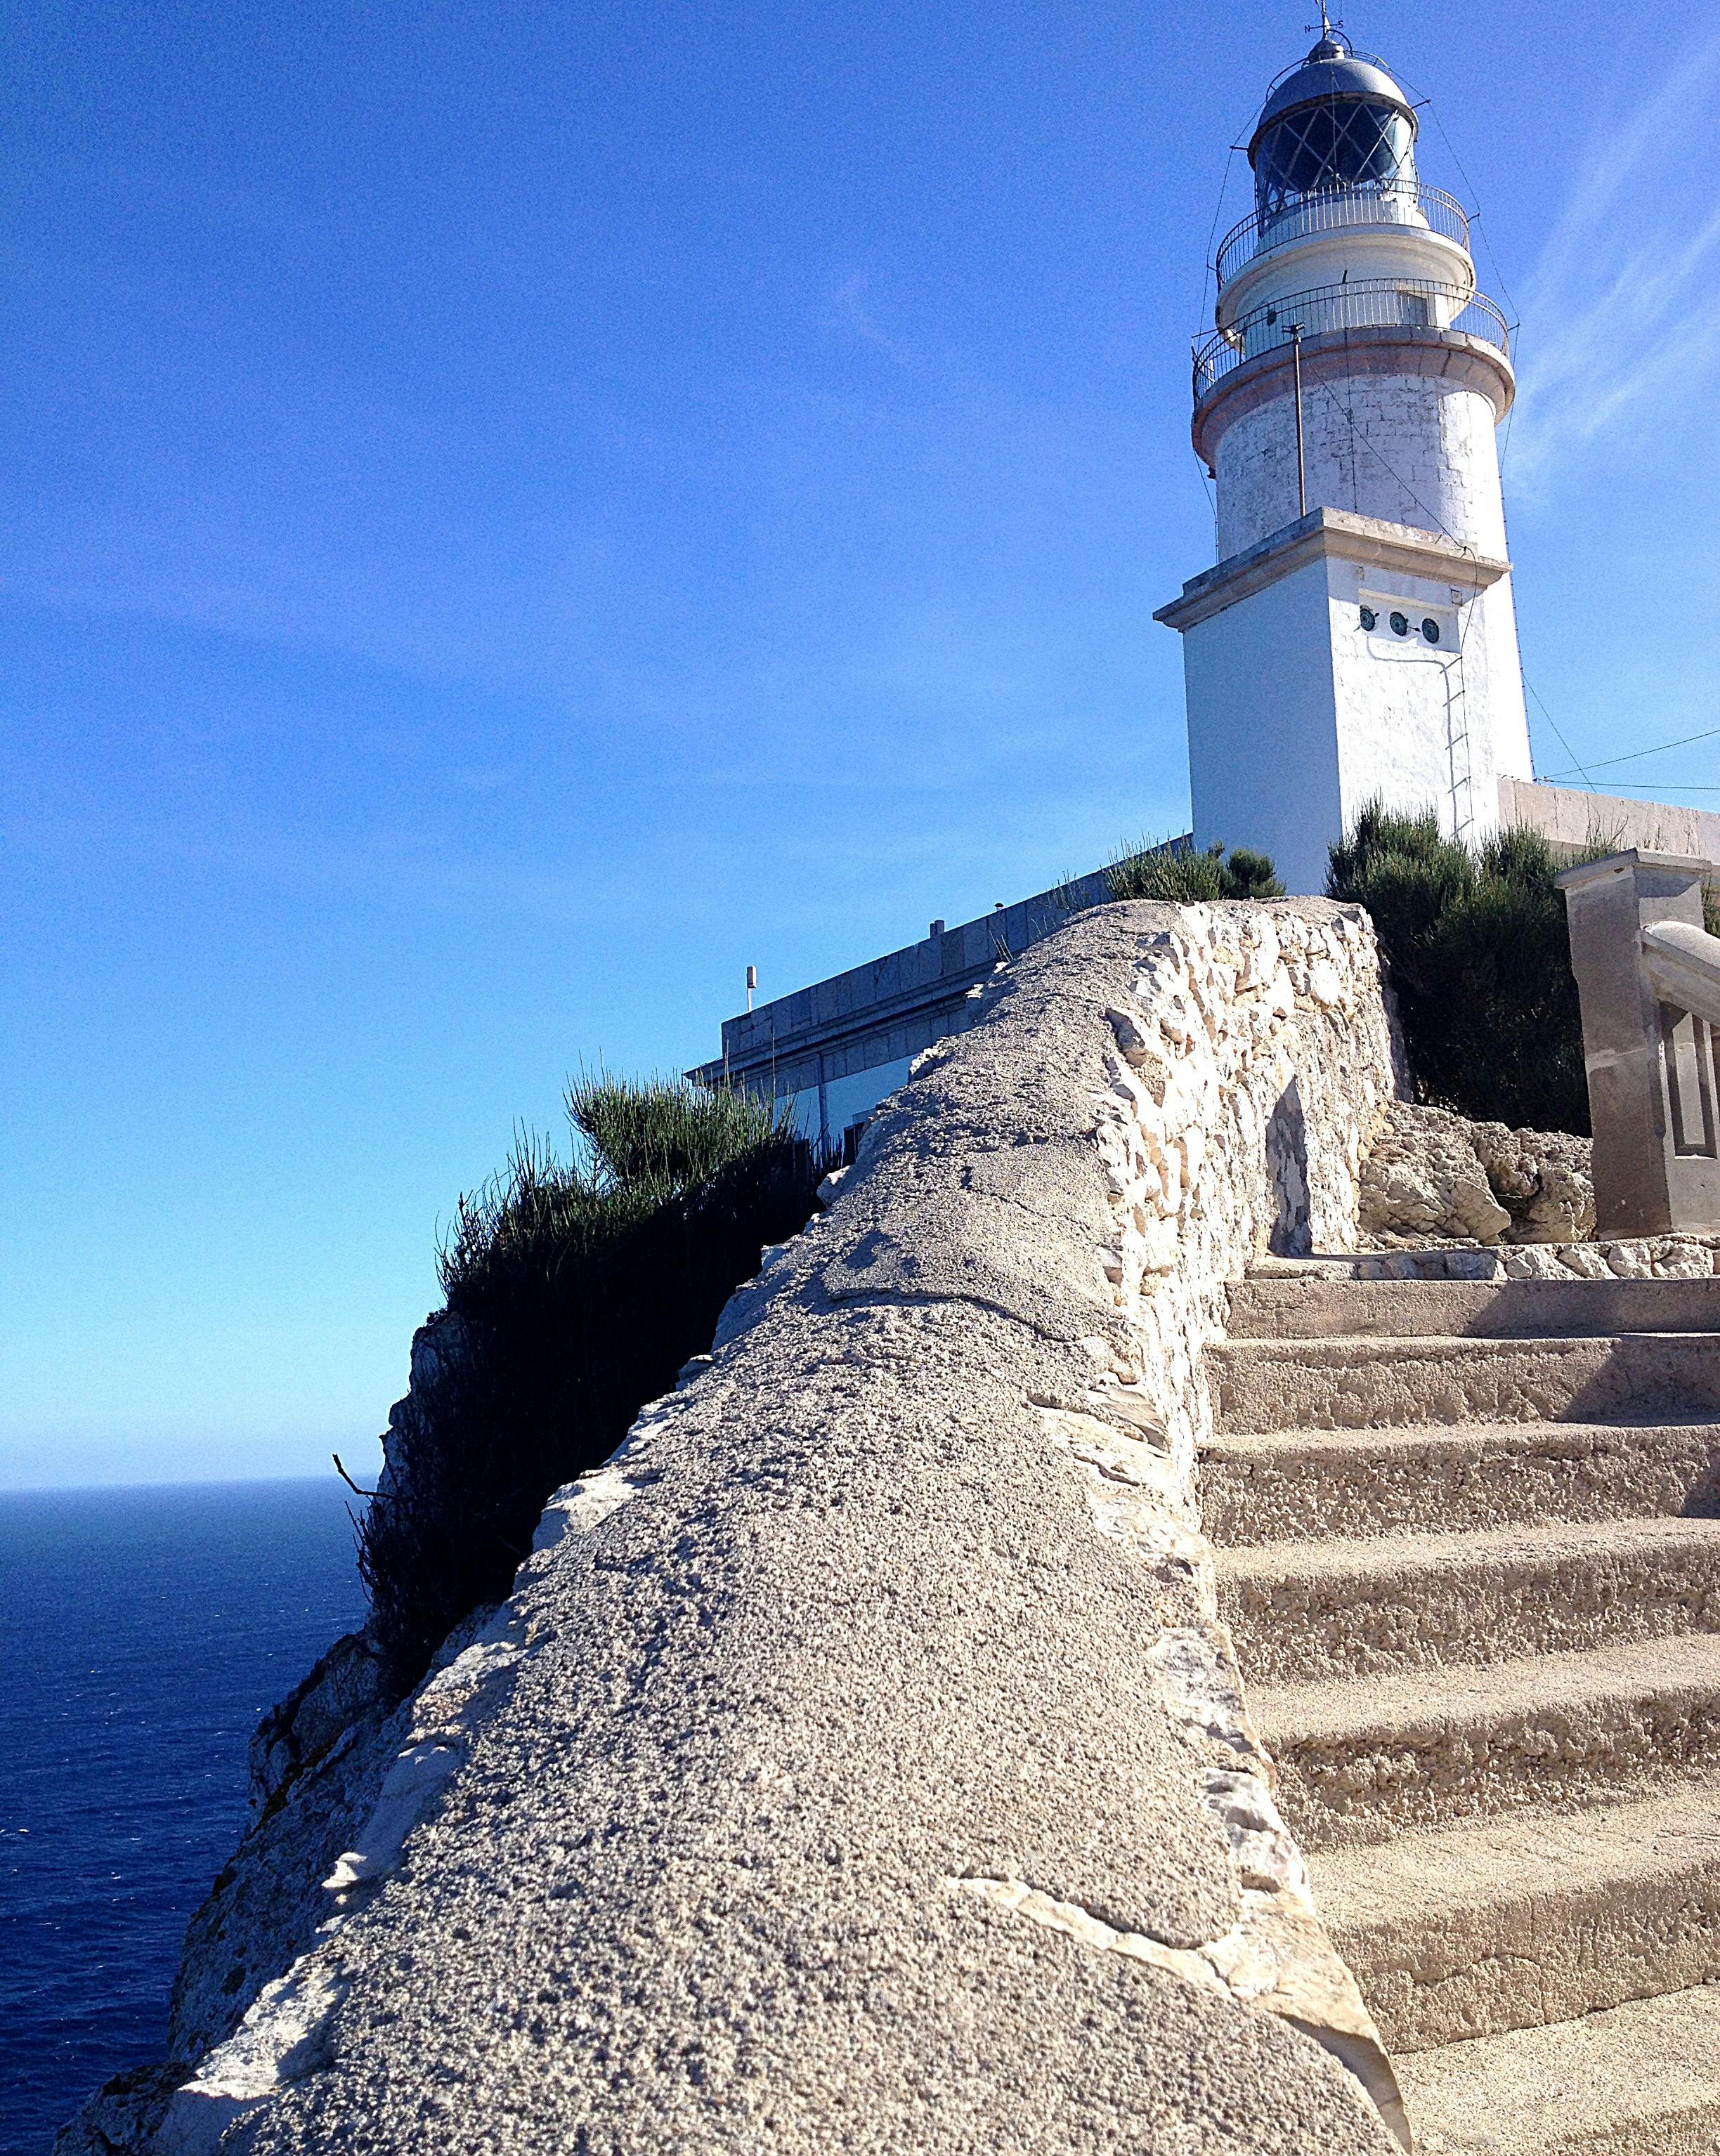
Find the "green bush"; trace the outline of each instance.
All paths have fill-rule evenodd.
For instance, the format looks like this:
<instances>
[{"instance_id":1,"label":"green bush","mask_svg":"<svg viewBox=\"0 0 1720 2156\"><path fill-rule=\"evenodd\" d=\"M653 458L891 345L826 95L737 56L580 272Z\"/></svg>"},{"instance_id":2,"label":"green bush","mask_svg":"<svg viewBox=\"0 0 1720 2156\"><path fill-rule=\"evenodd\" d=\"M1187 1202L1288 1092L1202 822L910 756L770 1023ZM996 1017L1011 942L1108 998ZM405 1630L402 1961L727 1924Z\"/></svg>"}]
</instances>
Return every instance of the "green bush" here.
<instances>
[{"instance_id":1,"label":"green bush","mask_svg":"<svg viewBox=\"0 0 1720 2156\"><path fill-rule=\"evenodd\" d=\"M798 1232L809 1217L824 1164L773 1107L735 1091L706 1091L679 1081L629 1085L601 1074L574 1082L567 1097L577 1157L563 1163L545 1141L519 1139L506 1173L478 1193L462 1195L439 1260L447 1310L459 1322L459 1348L414 1394L412 1426L398 1435L403 1469L396 1490L373 1499L359 1528L359 1558L377 1631L399 1692L416 1683L443 1638L477 1605L505 1596L552 1490L609 1455L645 1401L669 1391L687 1358L708 1349L722 1304L757 1270L762 1247Z\"/></svg>"},{"instance_id":2,"label":"green bush","mask_svg":"<svg viewBox=\"0 0 1720 2156\"><path fill-rule=\"evenodd\" d=\"M1203 851L1144 840L1119 854L1105 870L1113 901L1144 899L1188 903L1276 898L1285 895L1270 856L1245 849L1233 850L1226 860L1225 847L1217 844Z\"/></svg>"},{"instance_id":3,"label":"green bush","mask_svg":"<svg viewBox=\"0 0 1720 2156\"><path fill-rule=\"evenodd\" d=\"M1343 841L1331 849L1328 893L1368 908L1389 965L1418 1098L1476 1119L1587 1134L1589 1124L1578 997L1570 967L1564 902L1553 881L1561 865L1540 834L1523 829L1502 830L1476 851L1440 834L1435 815L1394 815L1374 803L1364 809Z\"/></svg>"}]
</instances>

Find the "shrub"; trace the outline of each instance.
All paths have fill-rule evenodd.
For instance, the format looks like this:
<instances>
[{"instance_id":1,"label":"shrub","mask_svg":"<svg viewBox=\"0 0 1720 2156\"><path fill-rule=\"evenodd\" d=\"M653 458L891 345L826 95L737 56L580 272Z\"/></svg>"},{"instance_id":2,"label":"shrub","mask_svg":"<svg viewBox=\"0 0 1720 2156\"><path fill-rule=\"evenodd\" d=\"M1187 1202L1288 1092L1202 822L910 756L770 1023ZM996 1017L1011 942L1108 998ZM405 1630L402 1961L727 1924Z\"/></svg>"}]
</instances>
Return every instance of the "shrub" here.
<instances>
[{"instance_id":1,"label":"shrub","mask_svg":"<svg viewBox=\"0 0 1720 2156\"><path fill-rule=\"evenodd\" d=\"M1365 808L1345 839L1331 849L1328 893L1368 906L1389 965L1418 1098L1476 1119L1586 1135L1589 1124L1578 997L1570 967L1563 898L1552 880L1561 865L1540 834L1523 829L1502 830L1474 851L1441 834L1435 814L1394 815L1375 803Z\"/></svg>"},{"instance_id":2,"label":"shrub","mask_svg":"<svg viewBox=\"0 0 1720 2156\"><path fill-rule=\"evenodd\" d=\"M1144 899L1183 903L1264 899L1283 896L1284 888L1270 856L1245 849L1235 849L1226 860L1220 844L1198 852L1191 846L1144 841L1118 854L1105 871L1114 901Z\"/></svg>"},{"instance_id":3,"label":"shrub","mask_svg":"<svg viewBox=\"0 0 1720 2156\"><path fill-rule=\"evenodd\" d=\"M1285 886L1277 876L1271 856L1250 849L1232 849L1221 872L1222 896L1229 900L1265 900L1285 896Z\"/></svg>"},{"instance_id":4,"label":"shrub","mask_svg":"<svg viewBox=\"0 0 1720 2156\"><path fill-rule=\"evenodd\" d=\"M441 1282L459 1344L414 1390L396 1488L373 1499L359 1529L359 1557L377 1631L398 1692L410 1689L450 1630L478 1605L505 1596L552 1490L609 1455L645 1401L669 1391L686 1358L709 1348L720 1310L736 1286L756 1272L762 1247L798 1231L809 1215L824 1164L774 1107L735 1091L706 1091L679 1081L629 1085L600 1073L572 1083L567 1096L576 1158L563 1163L546 1142L521 1137L503 1174L478 1193L463 1194L439 1258Z\"/></svg>"}]
</instances>

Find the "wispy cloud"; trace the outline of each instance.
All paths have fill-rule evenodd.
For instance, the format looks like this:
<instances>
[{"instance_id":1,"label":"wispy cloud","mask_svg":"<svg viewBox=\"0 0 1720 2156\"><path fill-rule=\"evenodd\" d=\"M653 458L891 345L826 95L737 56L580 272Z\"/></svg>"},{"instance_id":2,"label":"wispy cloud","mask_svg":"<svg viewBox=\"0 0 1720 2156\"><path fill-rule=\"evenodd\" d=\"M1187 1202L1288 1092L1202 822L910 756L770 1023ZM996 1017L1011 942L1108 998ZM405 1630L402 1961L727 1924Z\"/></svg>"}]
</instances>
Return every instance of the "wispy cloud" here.
<instances>
[{"instance_id":1,"label":"wispy cloud","mask_svg":"<svg viewBox=\"0 0 1720 2156\"><path fill-rule=\"evenodd\" d=\"M829 300L831 321L883 354L896 365L911 372L920 372L920 358L905 344L888 334L876 321L868 305L869 282L864 273L851 276L829 293Z\"/></svg>"},{"instance_id":2,"label":"wispy cloud","mask_svg":"<svg viewBox=\"0 0 1720 2156\"><path fill-rule=\"evenodd\" d=\"M1513 480L1530 485L1604 431L1617 427L1633 407L1681 385L1687 394L1720 365L1720 213L1702 149L1720 69L1720 33L1691 49L1657 90L1599 135L1522 296L1521 389L1513 434Z\"/></svg>"}]
</instances>

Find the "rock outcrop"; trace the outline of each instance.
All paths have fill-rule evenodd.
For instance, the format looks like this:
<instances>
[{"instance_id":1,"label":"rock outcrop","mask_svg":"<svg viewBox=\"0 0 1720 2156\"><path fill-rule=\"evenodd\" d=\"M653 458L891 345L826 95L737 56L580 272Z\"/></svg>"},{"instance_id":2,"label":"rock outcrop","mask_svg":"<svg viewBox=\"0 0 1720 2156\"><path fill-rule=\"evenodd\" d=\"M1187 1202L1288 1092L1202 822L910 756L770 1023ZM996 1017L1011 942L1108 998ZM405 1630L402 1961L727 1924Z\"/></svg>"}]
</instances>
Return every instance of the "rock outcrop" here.
<instances>
[{"instance_id":1,"label":"rock outcrop","mask_svg":"<svg viewBox=\"0 0 1720 2156\"><path fill-rule=\"evenodd\" d=\"M344 1635L322 1656L299 1686L261 1719L249 1746L249 1801L252 1822L261 1819L290 1784L316 1767L352 1727L383 1702L386 1689L383 1656L367 1630Z\"/></svg>"},{"instance_id":2,"label":"rock outcrop","mask_svg":"<svg viewBox=\"0 0 1720 2156\"><path fill-rule=\"evenodd\" d=\"M1364 1245L1422 1245L1441 1239L1489 1245L1579 1242L1592 1234L1595 1219L1590 1141L1573 1135L1510 1129L1497 1122L1473 1122L1445 1110L1394 1101L1369 1150L1361 1182L1359 1224Z\"/></svg>"},{"instance_id":3,"label":"rock outcrop","mask_svg":"<svg viewBox=\"0 0 1720 2156\"><path fill-rule=\"evenodd\" d=\"M362 1649L351 1644L259 1741L261 1810L190 1950L176 2026L187 2052L149 2092L162 2123L110 2146L162 2152L537 2149L944 2152L1130 2145L1232 2156L1385 2156L1408 2139L1391 2073L1352 1979L1325 1935L1243 1699L1195 1503L1195 1453L1211 1422L1200 1358L1222 1327L1226 1283L1267 1247L1288 1255L1349 1240L1364 1149L1396 1083L1371 930L1355 911L1312 901L1214 907L1114 906L1084 916L1001 974L973 1030L931 1050L872 1124L832 1207L731 1301L715 1344L603 1467L557 1494L509 1600L454 1641L412 1700L366 1705Z\"/></svg>"},{"instance_id":4,"label":"rock outcrop","mask_svg":"<svg viewBox=\"0 0 1720 2156\"><path fill-rule=\"evenodd\" d=\"M362 1634L341 1640L293 1695L264 1718L252 1746L252 1816L244 1840L191 1922L170 2012L169 2041L175 2059L195 2061L232 2033L259 1993L295 1955L309 1948L331 1912L323 1881L372 1803L379 1779L400 1747L400 1717L380 1694L377 1658Z\"/></svg>"},{"instance_id":5,"label":"rock outcrop","mask_svg":"<svg viewBox=\"0 0 1720 2156\"><path fill-rule=\"evenodd\" d=\"M1363 1239L1385 1243L1450 1238L1483 1243L1497 1242L1511 1224L1511 1215L1497 1199L1472 1142L1471 1125L1454 1114L1399 1101L1393 1103L1364 1163L1360 1189L1359 1225Z\"/></svg>"},{"instance_id":6,"label":"rock outcrop","mask_svg":"<svg viewBox=\"0 0 1720 2156\"><path fill-rule=\"evenodd\" d=\"M1471 1124L1471 1141L1493 1191L1511 1215L1512 1225L1504 1240L1518 1244L1551 1244L1584 1241L1594 1233L1596 1222L1591 1140L1567 1133L1512 1130L1500 1123L1482 1122Z\"/></svg>"},{"instance_id":7,"label":"rock outcrop","mask_svg":"<svg viewBox=\"0 0 1720 2156\"><path fill-rule=\"evenodd\" d=\"M410 1350L408 1393L391 1407L383 1439L383 1464L378 1483L378 1492L386 1496L410 1482L418 1448L434 1442L424 1403L439 1376L460 1362L467 1335L464 1322L456 1313L444 1309L433 1312L414 1334Z\"/></svg>"}]
</instances>

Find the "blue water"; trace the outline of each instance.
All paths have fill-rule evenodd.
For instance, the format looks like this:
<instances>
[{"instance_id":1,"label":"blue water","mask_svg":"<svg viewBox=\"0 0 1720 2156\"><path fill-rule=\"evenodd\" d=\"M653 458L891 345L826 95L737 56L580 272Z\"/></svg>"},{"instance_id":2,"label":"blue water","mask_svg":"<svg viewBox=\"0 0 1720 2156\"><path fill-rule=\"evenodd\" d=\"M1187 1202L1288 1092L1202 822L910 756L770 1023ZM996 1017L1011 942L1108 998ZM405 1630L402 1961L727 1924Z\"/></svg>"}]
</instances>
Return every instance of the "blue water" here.
<instances>
[{"instance_id":1,"label":"blue water","mask_svg":"<svg viewBox=\"0 0 1720 2156\"><path fill-rule=\"evenodd\" d=\"M44 2156L59 2125L112 2073L164 2056L167 2006L185 1926L231 1852L245 1817L246 1747L254 1722L363 1612L343 1491L330 1481L0 1495L0 2156Z\"/></svg>"}]
</instances>

